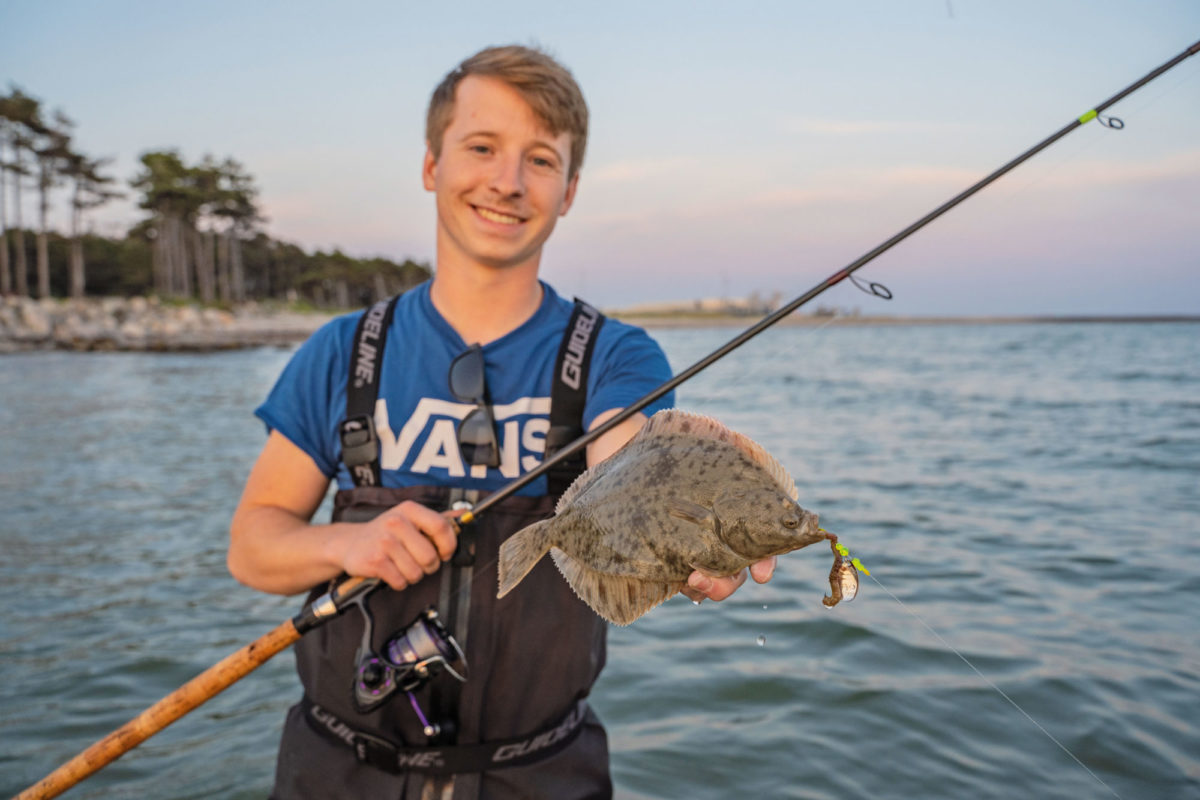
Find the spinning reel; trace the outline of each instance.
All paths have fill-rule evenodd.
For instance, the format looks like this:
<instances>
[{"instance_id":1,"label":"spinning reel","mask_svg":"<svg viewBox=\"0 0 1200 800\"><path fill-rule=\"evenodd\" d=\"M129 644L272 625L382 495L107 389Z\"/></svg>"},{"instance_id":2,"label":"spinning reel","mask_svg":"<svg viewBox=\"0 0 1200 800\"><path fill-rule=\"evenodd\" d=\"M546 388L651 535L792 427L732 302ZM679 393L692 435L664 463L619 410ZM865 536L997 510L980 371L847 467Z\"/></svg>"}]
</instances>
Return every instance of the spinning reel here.
<instances>
[{"instance_id":1,"label":"spinning reel","mask_svg":"<svg viewBox=\"0 0 1200 800\"><path fill-rule=\"evenodd\" d=\"M468 669L465 656L457 641L441 622L435 609L431 607L423 611L407 626L384 643L381 654L372 649L374 623L363 596L354 601L364 617L364 628L361 642L356 652L353 691L355 705L361 713L374 711L398 691L407 693L425 728L426 736L437 736L437 726L430 725L416 703L414 692L444 670L460 682L465 682Z\"/></svg>"}]
</instances>

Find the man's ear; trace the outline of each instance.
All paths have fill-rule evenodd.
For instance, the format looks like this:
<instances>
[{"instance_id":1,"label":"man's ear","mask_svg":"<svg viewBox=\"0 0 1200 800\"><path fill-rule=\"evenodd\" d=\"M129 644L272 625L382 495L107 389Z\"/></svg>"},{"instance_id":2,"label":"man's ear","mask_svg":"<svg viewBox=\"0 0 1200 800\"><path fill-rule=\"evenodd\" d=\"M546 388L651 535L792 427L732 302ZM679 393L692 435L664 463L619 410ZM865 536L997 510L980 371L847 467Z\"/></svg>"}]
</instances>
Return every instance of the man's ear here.
<instances>
[{"instance_id":1,"label":"man's ear","mask_svg":"<svg viewBox=\"0 0 1200 800\"><path fill-rule=\"evenodd\" d=\"M427 142L427 146L422 169L422 177L424 188L428 191L434 191L436 186L436 174L437 160L433 153L432 149Z\"/></svg>"},{"instance_id":2,"label":"man's ear","mask_svg":"<svg viewBox=\"0 0 1200 800\"><path fill-rule=\"evenodd\" d=\"M566 215L573 202L577 188L579 179L579 173L577 173L569 180L562 206L559 213L560 217Z\"/></svg>"}]
</instances>

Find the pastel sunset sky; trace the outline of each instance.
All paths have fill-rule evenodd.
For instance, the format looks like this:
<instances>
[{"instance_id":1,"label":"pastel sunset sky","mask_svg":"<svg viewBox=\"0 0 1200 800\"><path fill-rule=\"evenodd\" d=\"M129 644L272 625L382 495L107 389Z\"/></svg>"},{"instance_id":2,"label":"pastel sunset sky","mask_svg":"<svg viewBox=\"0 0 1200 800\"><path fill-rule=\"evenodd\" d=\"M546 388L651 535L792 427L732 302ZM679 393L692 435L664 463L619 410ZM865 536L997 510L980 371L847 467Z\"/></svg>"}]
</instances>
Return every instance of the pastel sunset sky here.
<instances>
[{"instance_id":1,"label":"pastel sunset sky","mask_svg":"<svg viewBox=\"0 0 1200 800\"><path fill-rule=\"evenodd\" d=\"M573 3L243 2L168 3L0 0L0 77L74 118L78 146L90 155L115 157L111 173L127 181L143 151L175 147L188 159L233 156L255 177L269 235L307 247L433 261L435 206L420 184L424 112L430 90L461 58L490 43L538 43L571 67L589 100L593 124L577 202L547 246L542 274L562 292L608 306L758 292L796 296L991 171L1200 39L1200 4L1194 0L848 0L844 2L639 2ZM861 276L887 284L897 298L888 304L841 284L820 301L828 305L892 314L1200 313L1200 60L1197 55L1112 109L1126 126L1118 132L1092 122L862 270ZM96 230L117 235L143 214L127 199L95 216Z\"/></svg>"}]
</instances>

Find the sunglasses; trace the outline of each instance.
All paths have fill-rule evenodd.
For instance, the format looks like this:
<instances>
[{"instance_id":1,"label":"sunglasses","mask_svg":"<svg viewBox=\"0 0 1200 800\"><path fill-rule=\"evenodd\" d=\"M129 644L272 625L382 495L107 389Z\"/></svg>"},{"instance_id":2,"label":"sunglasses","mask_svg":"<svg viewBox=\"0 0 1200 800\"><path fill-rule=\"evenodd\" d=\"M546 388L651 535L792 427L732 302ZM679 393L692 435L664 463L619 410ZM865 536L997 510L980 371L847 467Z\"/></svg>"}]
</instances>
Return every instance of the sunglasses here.
<instances>
[{"instance_id":1,"label":"sunglasses","mask_svg":"<svg viewBox=\"0 0 1200 800\"><path fill-rule=\"evenodd\" d=\"M489 401L485 378L483 353L480 345L476 344L454 358L450 366L448 378L450 391L459 401L473 403L477 406L457 425L457 439L461 454L468 464L500 467L500 456L494 416Z\"/></svg>"}]
</instances>

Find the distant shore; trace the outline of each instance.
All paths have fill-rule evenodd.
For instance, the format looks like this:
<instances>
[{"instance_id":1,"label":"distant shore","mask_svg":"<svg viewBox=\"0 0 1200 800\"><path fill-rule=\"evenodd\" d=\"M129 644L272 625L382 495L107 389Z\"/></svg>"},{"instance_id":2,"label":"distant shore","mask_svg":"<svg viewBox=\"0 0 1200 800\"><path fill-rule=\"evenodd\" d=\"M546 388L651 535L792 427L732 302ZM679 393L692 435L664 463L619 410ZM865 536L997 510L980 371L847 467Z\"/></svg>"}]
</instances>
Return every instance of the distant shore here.
<instances>
[{"instance_id":1,"label":"distant shore","mask_svg":"<svg viewBox=\"0 0 1200 800\"><path fill-rule=\"evenodd\" d=\"M334 314L324 312L303 312L250 302L228 309L161 302L156 298L88 298L80 300L35 299L8 297L0 299L0 354L38 350L115 351L206 351L289 344L306 338Z\"/></svg>"},{"instance_id":2,"label":"distant shore","mask_svg":"<svg viewBox=\"0 0 1200 800\"><path fill-rule=\"evenodd\" d=\"M9 298L0 298L0 354L38 350L115 351L206 351L265 346L285 346L302 340L341 311L302 311L286 307L250 302L228 309L164 302L154 298L90 298L79 300ZM964 317L878 316L794 313L780 322L785 325L821 326L833 322L839 326L958 325L1039 323L1200 323L1200 315L1058 316L992 316ZM759 321L762 316L706 312L642 313L617 310L605 311L612 317L647 328L722 327L747 328Z\"/></svg>"}]
</instances>

